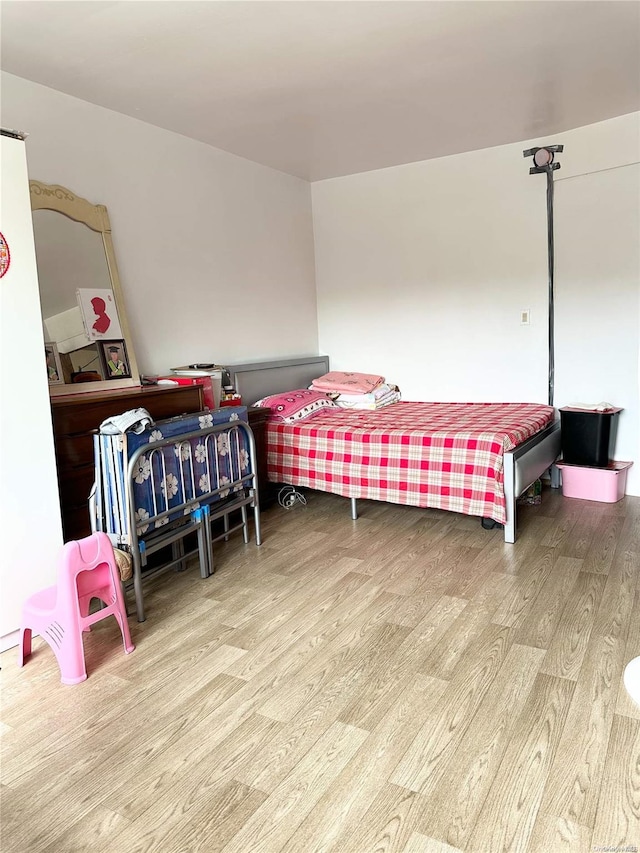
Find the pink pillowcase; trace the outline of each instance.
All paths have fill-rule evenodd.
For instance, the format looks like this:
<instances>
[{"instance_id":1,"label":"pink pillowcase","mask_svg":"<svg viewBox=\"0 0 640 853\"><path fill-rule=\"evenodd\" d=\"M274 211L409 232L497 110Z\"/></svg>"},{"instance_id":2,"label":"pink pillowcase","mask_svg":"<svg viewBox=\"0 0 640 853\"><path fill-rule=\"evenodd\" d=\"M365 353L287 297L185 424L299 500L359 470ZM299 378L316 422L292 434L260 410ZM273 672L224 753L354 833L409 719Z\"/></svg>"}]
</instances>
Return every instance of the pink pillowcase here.
<instances>
[{"instance_id":1,"label":"pink pillowcase","mask_svg":"<svg viewBox=\"0 0 640 853\"><path fill-rule=\"evenodd\" d=\"M355 372L331 371L318 378L313 380L312 387L318 391L344 393L368 393L372 391L379 385L384 382L384 377L378 375L374 375Z\"/></svg>"},{"instance_id":2,"label":"pink pillowcase","mask_svg":"<svg viewBox=\"0 0 640 853\"><path fill-rule=\"evenodd\" d=\"M300 420L322 409L338 407L325 393L307 389L300 389L268 396L258 401L253 405L270 408L272 418L290 423Z\"/></svg>"}]
</instances>

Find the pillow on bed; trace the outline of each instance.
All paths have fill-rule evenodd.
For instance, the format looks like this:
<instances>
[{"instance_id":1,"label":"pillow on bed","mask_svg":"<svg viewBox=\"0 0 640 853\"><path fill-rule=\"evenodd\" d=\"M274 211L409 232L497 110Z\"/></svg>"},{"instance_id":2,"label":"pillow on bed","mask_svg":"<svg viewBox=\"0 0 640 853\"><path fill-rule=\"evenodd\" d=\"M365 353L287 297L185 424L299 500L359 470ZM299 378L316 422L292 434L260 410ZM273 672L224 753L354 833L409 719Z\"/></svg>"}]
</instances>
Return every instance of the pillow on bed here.
<instances>
[{"instance_id":1,"label":"pillow on bed","mask_svg":"<svg viewBox=\"0 0 640 853\"><path fill-rule=\"evenodd\" d=\"M253 405L270 408L272 418L290 423L295 422L325 408L338 408L336 404L324 393L308 389L301 389L268 396L258 401Z\"/></svg>"}]
</instances>

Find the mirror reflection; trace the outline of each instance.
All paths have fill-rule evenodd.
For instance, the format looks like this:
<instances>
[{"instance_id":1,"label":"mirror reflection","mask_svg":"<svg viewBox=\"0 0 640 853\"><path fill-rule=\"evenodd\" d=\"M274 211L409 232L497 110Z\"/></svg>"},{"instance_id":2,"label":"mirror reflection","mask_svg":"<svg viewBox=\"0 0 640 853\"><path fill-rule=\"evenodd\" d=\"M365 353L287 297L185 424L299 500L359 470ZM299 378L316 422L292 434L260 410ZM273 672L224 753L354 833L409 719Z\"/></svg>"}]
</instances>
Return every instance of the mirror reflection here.
<instances>
[{"instance_id":1,"label":"mirror reflection","mask_svg":"<svg viewBox=\"0 0 640 853\"><path fill-rule=\"evenodd\" d=\"M34 231L39 279L44 336L46 342L56 344L64 383L107 379L111 375L127 376L121 349L113 345L113 354L100 345L100 341L122 339L122 332L116 308L101 234L93 231L84 225L50 210L36 210L33 214Z\"/></svg>"},{"instance_id":2,"label":"mirror reflection","mask_svg":"<svg viewBox=\"0 0 640 853\"><path fill-rule=\"evenodd\" d=\"M104 205L93 204L65 187L29 180L42 314L44 347L43 371L46 367L51 395L56 396L137 387L140 381L123 301L107 209Z\"/></svg>"}]
</instances>

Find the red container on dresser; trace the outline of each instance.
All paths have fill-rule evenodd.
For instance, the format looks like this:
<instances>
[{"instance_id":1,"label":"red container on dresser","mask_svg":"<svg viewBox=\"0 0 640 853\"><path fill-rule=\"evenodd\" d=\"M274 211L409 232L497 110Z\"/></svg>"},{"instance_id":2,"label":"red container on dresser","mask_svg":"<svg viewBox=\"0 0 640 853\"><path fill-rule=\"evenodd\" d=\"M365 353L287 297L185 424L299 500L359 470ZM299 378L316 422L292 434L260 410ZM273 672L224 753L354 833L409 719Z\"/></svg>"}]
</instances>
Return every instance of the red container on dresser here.
<instances>
[{"instance_id":1,"label":"red container on dresser","mask_svg":"<svg viewBox=\"0 0 640 853\"><path fill-rule=\"evenodd\" d=\"M242 399L240 395L235 395L234 397L227 399L222 399L220 402L220 407L225 407L242 406Z\"/></svg>"},{"instance_id":2,"label":"red container on dresser","mask_svg":"<svg viewBox=\"0 0 640 853\"><path fill-rule=\"evenodd\" d=\"M205 407L211 410L218 408L220 404L216 399L212 377L210 376L193 376L189 377L172 374L165 376L159 376L158 380L167 380L175 383L181 386L200 386L202 389L203 399Z\"/></svg>"}]
</instances>

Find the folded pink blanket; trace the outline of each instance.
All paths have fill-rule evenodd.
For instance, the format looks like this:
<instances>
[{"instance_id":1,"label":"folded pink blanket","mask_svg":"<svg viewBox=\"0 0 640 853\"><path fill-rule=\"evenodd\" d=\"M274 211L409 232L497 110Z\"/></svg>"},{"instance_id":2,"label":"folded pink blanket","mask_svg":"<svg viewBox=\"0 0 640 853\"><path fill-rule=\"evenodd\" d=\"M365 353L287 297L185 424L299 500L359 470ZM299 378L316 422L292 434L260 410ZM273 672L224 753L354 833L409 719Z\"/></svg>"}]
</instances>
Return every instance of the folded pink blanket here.
<instances>
[{"instance_id":1,"label":"folded pink blanket","mask_svg":"<svg viewBox=\"0 0 640 853\"><path fill-rule=\"evenodd\" d=\"M372 391L368 393L340 393L336 400L341 402L370 403L375 402L389 393L393 390L386 382L380 384Z\"/></svg>"},{"instance_id":2,"label":"folded pink blanket","mask_svg":"<svg viewBox=\"0 0 640 853\"><path fill-rule=\"evenodd\" d=\"M312 381L312 387L316 390L327 392L350 393L368 393L372 391L379 385L384 382L384 377L378 375L374 375L355 372L332 371Z\"/></svg>"}]
</instances>

